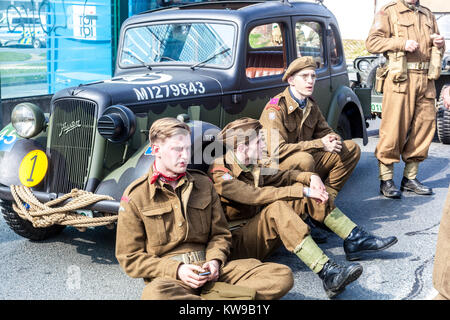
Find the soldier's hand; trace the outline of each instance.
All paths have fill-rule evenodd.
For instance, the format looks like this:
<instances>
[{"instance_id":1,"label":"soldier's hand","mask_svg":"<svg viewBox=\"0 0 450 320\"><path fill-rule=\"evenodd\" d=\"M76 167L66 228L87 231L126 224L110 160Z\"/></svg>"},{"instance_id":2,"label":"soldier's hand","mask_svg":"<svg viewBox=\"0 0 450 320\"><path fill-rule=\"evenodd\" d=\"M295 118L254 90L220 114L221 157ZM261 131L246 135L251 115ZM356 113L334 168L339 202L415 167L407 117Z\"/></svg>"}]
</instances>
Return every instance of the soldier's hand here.
<instances>
[{"instance_id":1,"label":"soldier's hand","mask_svg":"<svg viewBox=\"0 0 450 320\"><path fill-rule=\"evenodd\" d=\"M217 281L219 277L220 264L218 260L211 260L202 265L202 268L206 270L211 272L211 273L208 277L208 281Z\"/></svg>"},{"instance_id":2,"label":"soldier's hand","mask_svg":"<svg viewBox=\"0 0 450 320\"><path fill-rule=\"evenodd\" d=\"M406 40L405 46L405 50L409 52L413 52L419 48L419 43L414 40Z\"/></svg>"},{"instance_id":3,"label":"soldier's hand","mask_svg":"<svg viewBox=\"0 0 450 320\"><path fill-rule=\"evenodd\" d=\"M177 274L179 279L190 287L195 289L200 287L204 285L208 280L208 276L201 276L197 273L201 273L206 271L206 270L199 266L191 264L183 264L179 266Z\"/></svg>"},{"instance_id":4,"label":"soldier's hand","mask_svg":"<svg viewBox=\"0 0 450 320\"><path fill-rule=\"evenodd\" d=\"M321 139L324 145L324 151L329 152L335 153L339 153L341 151L342 147L342 141L336 135L332 134L328 134Z\"/></svg>"},{"instance_id":5,"label":"soldier's hand","mask_svg":"<svg viewBox=\"0 0 450 320\"><path fill-rule=\"evenodd\" d=\"M433 45L439 48L443 47L445 42L443 35L433 34L432 33L431 38L433 41Z\"/></svg>"}]
</instances>

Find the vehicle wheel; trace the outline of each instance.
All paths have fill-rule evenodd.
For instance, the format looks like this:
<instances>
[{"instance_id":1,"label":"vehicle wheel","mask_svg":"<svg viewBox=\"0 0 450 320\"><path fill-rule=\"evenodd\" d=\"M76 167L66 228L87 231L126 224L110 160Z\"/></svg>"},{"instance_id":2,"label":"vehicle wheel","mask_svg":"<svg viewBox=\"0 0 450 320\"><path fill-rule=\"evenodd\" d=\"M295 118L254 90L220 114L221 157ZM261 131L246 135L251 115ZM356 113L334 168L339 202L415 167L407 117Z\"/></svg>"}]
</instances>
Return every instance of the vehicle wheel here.
<instances>
[{"instance_id":1,"label":"vehicle wheel","mask_svg":"<svg viewBox=\"0 0 450 320\"><path fill-rule=\"evenodd\" d=\"M444 144L450 144L450 110L445 109L443 102L443 96L444 90L450 86L450 83L443 86L440 94L438 102L438 110L436 118L437 123L436 124L437 130L437 134L440 142Z\"/></svg>"},{"instance_id":2,"label":"vehicle wheel","mask_svg":"<svg viewBox=\"0 0 450 320\"><path fill-rule=\"evenodd\" d=\"M361 83L366 86L372 88L374 87L376 72L376 71L378 67L386 62L386 58L383 56L381 56L372 61L372 62L367 68L365 71L361 72L360 76L361 78Z\"/></svg>"},{"instance_id":3,"label":"vehicle wheel","mask_svg":"<svg viewBox=\"0 0 450 320\"><path fill-rule=\"evenodd\" d=\"M345 113L341 113L341 114L338 121L337 129L336 129L338 134L340 135L343 140L348 140L352 139L351 127L349 118L348 117Z\"/></svg>"},{"instance_id":4,"label":"vehicle wheel","mask_svg":"<svg viewBox=\"0 0 450 320\"><path fill-rule=\"evenodd\" d=\"M33 48L38 49L36 48L41 48L42 46L41 42L39 41L41 40L35 39L33 41Z\"/></svg>"},{"instance_id":5,"label":"vehicle wheel","mask_svg":"<svg viewBox=\"0 0 450 320\"><path fill-rule=\"evenodd\" d=\"M20 217L12 208L11 202L3 201L0 205L0 209L8 225L14 232L23 237L33 240L37 241L44 240L57 235L65 228L65 226L59 225L55 225L45 228L36 228L32 226L31 222L25 220Z\"/></svg>"}]
</instances>

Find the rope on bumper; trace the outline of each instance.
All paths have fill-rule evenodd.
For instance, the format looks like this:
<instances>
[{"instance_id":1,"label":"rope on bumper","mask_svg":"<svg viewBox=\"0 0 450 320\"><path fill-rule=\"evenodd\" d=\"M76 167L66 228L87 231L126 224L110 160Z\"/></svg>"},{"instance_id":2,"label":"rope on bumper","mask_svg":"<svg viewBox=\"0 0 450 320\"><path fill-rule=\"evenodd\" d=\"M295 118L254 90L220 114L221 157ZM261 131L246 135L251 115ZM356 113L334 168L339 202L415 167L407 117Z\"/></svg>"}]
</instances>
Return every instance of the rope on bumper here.
<instances>
[{"instance_id":1,"label":"rope on bumper","mask_svg":"<svg viewBox=\"0 0 450 320\"><path fill-rule=\"evenodd\" d=\"M117 215L112 214L101 217L88 217L73 211L79 210L99 201L106 200L115 200L111 197L106 195L98 195L82 190L74 189L69 193L58 198L42 204L34 195L28 187L24 186L10 185L12 195L15 201L13 204L13 210L23 219L30 221L35 228L43 228L51 226L55 224L70 226L74 227L81 231L85 231L87 227L106 226L112 225L117 219ZM72 199L66 204L62 206L52 207L70 199ZM24 207L24 203L28 204L29 208Z\"/></svg>"}]
</instances>

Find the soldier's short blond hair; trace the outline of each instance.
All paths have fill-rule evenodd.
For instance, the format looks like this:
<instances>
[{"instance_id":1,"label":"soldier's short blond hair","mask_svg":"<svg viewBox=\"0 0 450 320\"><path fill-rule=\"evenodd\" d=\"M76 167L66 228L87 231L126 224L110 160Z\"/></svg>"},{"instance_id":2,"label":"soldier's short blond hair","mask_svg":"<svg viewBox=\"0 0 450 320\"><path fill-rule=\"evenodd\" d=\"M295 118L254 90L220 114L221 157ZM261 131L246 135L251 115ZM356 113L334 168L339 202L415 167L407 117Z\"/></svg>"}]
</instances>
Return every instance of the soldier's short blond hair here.
<instances>
[{"instance_id":1,"label":"soldier's short blond hair","mask_svg":"<svg viewBox=\"0 0 450 320\"><path fill-rule=\"evenodd\" d=\"M178 134L184 134L186 135L191 133L189 126L185 123L175 118L165 117L155 121L150 128L149 133L149 137L150 143L161 142L168 138Z\"/></svg>"}]
</instances>

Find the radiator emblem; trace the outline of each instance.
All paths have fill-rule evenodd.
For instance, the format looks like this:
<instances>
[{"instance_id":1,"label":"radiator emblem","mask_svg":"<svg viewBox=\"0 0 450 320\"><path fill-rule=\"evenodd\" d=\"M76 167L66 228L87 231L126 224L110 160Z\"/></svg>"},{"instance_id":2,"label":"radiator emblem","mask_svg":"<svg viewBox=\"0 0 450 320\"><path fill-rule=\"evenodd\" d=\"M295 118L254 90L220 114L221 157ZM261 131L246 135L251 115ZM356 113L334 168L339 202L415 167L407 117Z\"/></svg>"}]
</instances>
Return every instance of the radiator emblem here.
<instances>
[{"instance_id":1,"label":"radiator emblem","mask_svg":"<svg viewBox=\"0 0 450 320\"><path fill-rule=\"evenodd\" d=\"M73 121L70 123L64 122L64 123L61 128L61 130L59 134L59 138L60 137L64 134L66 134L75 129L81 127L81 121L79 120L75 120L77 121Z\"/></svg>"}]
</instances>

